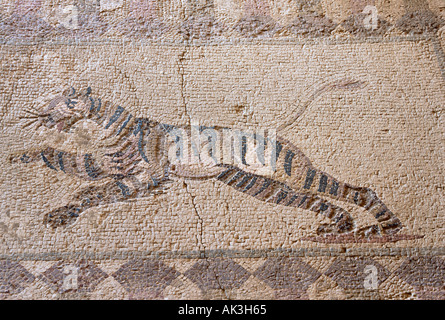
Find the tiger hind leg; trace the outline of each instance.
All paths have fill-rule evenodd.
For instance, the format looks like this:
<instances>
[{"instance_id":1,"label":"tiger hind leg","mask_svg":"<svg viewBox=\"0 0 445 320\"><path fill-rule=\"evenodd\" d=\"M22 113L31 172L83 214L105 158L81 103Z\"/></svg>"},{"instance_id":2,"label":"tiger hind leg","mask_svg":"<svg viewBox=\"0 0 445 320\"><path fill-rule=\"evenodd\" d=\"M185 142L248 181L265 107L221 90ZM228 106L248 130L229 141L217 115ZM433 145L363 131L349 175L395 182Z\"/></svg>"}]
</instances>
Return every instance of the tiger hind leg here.
<instances>
[{"instance_id":1,"label":"tiger hind leg","mask_svg":"<svg viewBox=\"0 0 445 320\"><path fill-rule=\"evenodd\" d=\"M365 187L359 187L346 183L342 182L323 172L309 166L299 189L306 192L312 192L317 195L353 204L366 210L376 219L377 224L363 228L357 231L358 235L367 237L373 235L378 236L389 235L393 235L402 229L402 222L388 208L372 189Z\"/></svg>"},{"instance_id":2,"label":"tiger hind leg","mask_svg":"<svg viewBox=\"0 0 445 320\"><path fill-rule=\"evenodd\" d=\"M232 187L238 191L245 193L257 199L265 202L304 209L314 212L330 219L332 223L319 226L316 232L320 235L333 234L344 234L354 232L354 222L349 212L341 208L310 192L296 192L286 185L275 180L249 173L232 166L227 166L225 171L219 174L216 179Z\"/></svg>"}]
</instances>

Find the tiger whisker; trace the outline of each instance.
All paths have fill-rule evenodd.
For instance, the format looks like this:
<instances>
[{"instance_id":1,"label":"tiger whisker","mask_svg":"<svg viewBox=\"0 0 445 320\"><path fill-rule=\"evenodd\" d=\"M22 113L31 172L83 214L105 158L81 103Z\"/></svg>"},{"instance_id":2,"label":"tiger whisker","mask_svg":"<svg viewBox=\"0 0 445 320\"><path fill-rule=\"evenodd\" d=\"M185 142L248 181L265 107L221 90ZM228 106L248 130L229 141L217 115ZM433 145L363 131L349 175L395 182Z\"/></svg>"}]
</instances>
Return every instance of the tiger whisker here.
<instances>
[{"instance_id":1,"label":"tiger whisker","mask_svg":"<svg viewBox=\"0 0 445 320\"><path fill-rule=\"evenodd\" d=\"M24 128L31 126L37 122L38 122L38 119L34 119L34 120L29 121L25 124L21 127Z\"/></svg>"},{"instance_id":2,"label":"tiger whisker","mask_svg":"<svg viewBox=\"0 0 445 320\"><path fill-rule=\"evenodd\" d=\"M38 111L33 109L32 110L32 111L28 109L23 109L23 111L30 114L35 116L39 116L40 115Z\"/></svg>"},{"instance_id":3,"label":"tiger whisker","mask_svg":"<svg viewBox=\"0 0 445 320\"><path fill-rule=\"evenodd\" d=\"M37 125L35 129L36 130L40 128L43 124L41 121L37 121Z\"/></svg>"},{"instance_id":4,"label":"tiger whisker","mask_svg":"<svg viewBox=\"0 0 445 320\"><path fill-rule=\"evenodd\" d=\"M23 119L38 119L38 116L21 116L18 118Z\"/></svg>"},{"instance_id":5,"label":"tiger whisker","mask_svg":"<svg viewBox=\"0 0 445 320\"><path fill-rule=\"evenodd\" d=\"M35 112L39 113L38 109L36 109L36 108L32 106L28 106L28 110L31 110Z\"/></svg>"},{"instance_id":6,"label":"tiger whisker","mask_svg":"<svg viewBox=\"0 0 445 320\"><path fill-rule=\"evenodd\" d=\"M33 122L38 120L40 118L34 117L36 118L24 117L19 117L19 119L26 119L28 121Z\"/></svg>"}]
</instances>

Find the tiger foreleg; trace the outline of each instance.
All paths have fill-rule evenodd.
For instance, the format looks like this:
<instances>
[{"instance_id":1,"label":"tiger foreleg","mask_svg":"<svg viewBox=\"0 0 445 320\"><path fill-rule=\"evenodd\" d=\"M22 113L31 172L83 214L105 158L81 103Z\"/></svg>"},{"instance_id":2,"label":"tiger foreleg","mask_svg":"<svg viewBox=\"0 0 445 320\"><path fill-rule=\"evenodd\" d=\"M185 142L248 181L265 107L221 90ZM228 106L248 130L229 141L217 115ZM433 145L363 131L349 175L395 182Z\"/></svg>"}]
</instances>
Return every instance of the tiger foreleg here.
<instances>
[{"instance_id":1,"label":"tiger foreleg","mask_svg":"<svg viewBox=\"0 0 445 320\"><path fill-rule=\"evenodd\" d=\"M105 184L98 186L90 186L75 194L67 205L55 209L44 215L44 224L55 229L60 226L69 225L75 222L79 216L87 210L93 208L103 205L120 202L125 202L136 199L145 197L160 192L164 189L166 181L162 181L153 179L148 183L144 183L137 181L132 181L131 177L121 180L115 179Z\"/></svg>"}]
</instances>

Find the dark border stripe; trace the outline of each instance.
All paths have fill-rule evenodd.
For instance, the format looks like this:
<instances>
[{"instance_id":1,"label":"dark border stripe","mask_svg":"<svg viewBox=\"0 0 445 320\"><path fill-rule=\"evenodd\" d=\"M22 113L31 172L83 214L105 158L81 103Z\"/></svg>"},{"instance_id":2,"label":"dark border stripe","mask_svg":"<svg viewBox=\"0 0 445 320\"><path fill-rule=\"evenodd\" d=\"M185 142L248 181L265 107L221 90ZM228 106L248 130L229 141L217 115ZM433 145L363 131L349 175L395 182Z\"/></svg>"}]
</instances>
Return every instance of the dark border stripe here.
<instances>
[{"instance_id":1,"label":"dark border stripe","mask_svg":"<svg viewBox=\"0 0 445 320\"><path fill-rule=\"evenodd\" d=\"M248 165L245 158L247 153L247 137L243 135L241 139L241 160L243 165Z\"/></svg>"},{"instance_id":2,"label":"dark border stripe","mask_svg":"<svg viewBox=\"0 0 445 320\"><path fill-rule=\"evenodd\" d=\"M277 141L276 144L276 150L275 148L276 155L275 159L278 159L280 154L282 150L282 145L281 143Z\"/></svg>"}]
</instances>

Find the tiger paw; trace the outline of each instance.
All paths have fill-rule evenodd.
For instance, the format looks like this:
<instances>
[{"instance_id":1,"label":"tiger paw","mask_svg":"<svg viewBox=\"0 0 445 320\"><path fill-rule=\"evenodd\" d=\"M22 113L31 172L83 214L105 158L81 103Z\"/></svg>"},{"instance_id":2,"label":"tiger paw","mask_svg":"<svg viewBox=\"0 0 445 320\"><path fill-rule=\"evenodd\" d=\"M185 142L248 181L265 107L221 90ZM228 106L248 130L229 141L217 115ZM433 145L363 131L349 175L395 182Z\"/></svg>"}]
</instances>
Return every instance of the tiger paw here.
<instances>
[{"instance_id":1,"label":"tiger paw","mask_svg":"<svg viewBox=\"0 0 445 320\"><path fill-rule=\"evenodd\" d=\"M354 236L358 238L362 238L366 239L379 237L383 237L383 236L380 229L378 225L371 225L373 226L369 226L361 228L355 231L354 232Z\"/></svg>"},{"instance_id":2,"label":"tiger paw","mask_svg":"<svg viewBox=\"0 0 445 320\"><path fill-rule=\"evenodd\" d=\"M320 236L332 236L337 235L350 234L353 228L353 224L351 221L347 220L345 221L340 221L343 223L325 224L321 224L317 229L317 234Z\"/></svg>"},{"instance_id":3,"label":"tiger paw","mask_svg":"<svg viewBox=\"0 0 445 320\"><path fill-rule=\"evenodd\" d=\"M338 229L335 224L321 224L317 229L317 235L322 236L334 235L338 235L339 234Z\"/></svg>"},{"instance_id":4,"label":"tiger paw","mask_svg":"<svg viewBox=\"0 0 445 320\"><path fill-rule=\"evenodd\" d=\"M46 214L44 218L44 224L53 228L58 228L56 227L65 226L74 223L79 215L81 211L81 209L72 205L68 205L56 209Z\"/></svg>"}]
</instances>

